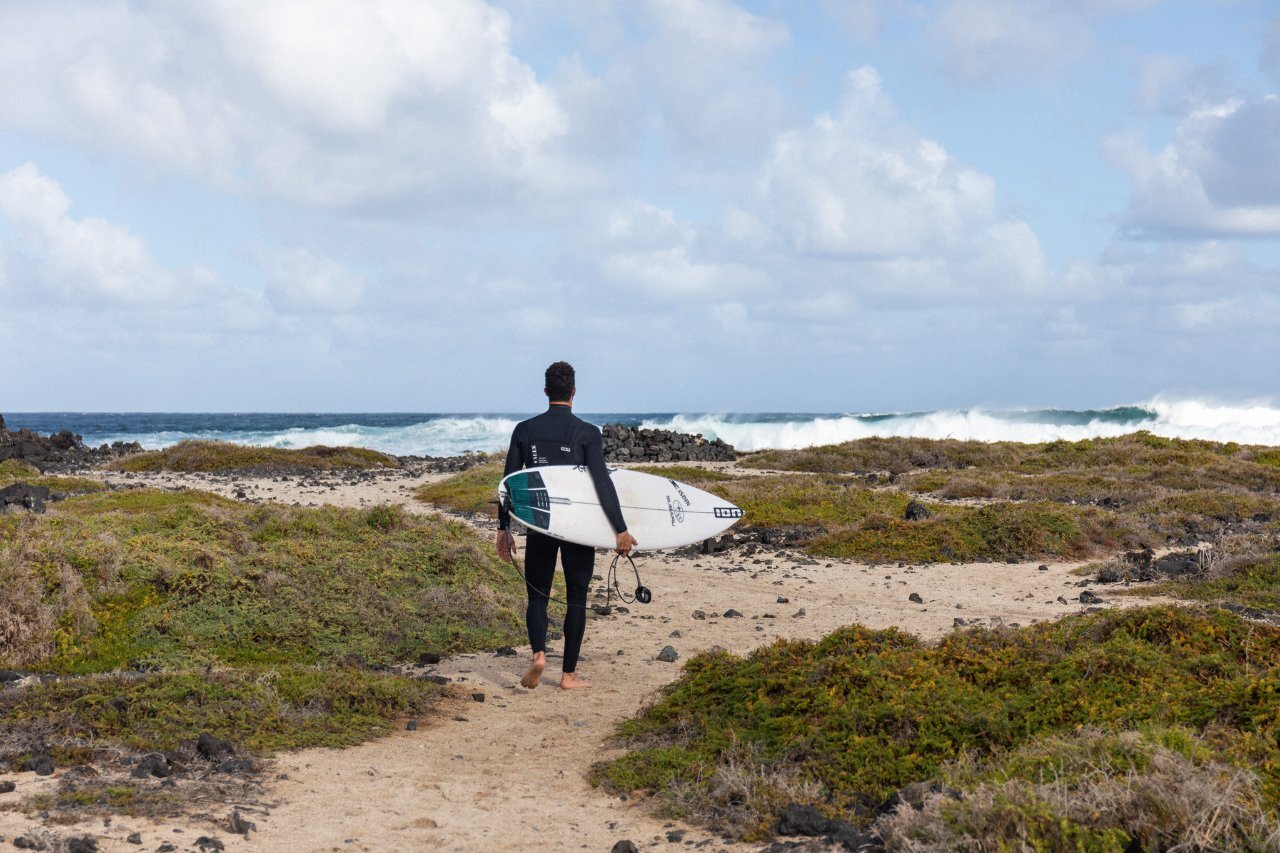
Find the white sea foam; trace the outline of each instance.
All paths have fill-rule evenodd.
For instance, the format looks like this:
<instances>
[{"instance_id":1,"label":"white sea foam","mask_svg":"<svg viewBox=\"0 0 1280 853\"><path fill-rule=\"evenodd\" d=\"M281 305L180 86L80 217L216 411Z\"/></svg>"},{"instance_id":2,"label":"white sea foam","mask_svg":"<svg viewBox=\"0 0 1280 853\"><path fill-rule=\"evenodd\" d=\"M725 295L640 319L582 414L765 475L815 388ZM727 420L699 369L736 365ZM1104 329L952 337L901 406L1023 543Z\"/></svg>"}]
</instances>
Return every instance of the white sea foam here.
<instances>
[{"instance_id":1,"label":"white sea foam","mask_svg":"<svg viewBox=\"0 0 1280 853\"><path fill-rule=\"evenodd\" d=\"M451 456L471 451L491 451L505 449L517 420L503 417L474 416L470 417L444 417L400 427L374 427L355 425L314 429L296 429L274 434L257 443L286 448L298 448L316 444L336 446L359 446L399 455Z\"/></svg>"},{"instance_id":2,"label":"white sea foam","mask_svg":"<svg viewBox=\"0 0 1280 853\"><path fill-rule=\"evenodd\" d=\"M958 409L919 413L790 415L772 414L706 414L585 416L597 422L617 420L722 439L740 449L793 448L836 443L873 436L1032 442L1112 437L1143 429L1162 436L1280 446L1280 409L1268 401L1225 403L1202 399L1161 396L1141 404L1097 411ZM136 441L149 448L164 447L185 439L217 439L249 444L296 448L319 444L367 447L399 455L451 456L468 451L504 451L518 418L499 415L425 416L418 422L397 426L369 426L356 423L321 427L265 429L209 429L186 432L104 433L89 437L92 443L117 440Z\"/></svg>"},{"instance_id":3,"label":"white sea foam","mask_svg":"<svg viewBox=\"0 0 1280 853\"><path fill-rule=\"evenodd\" d=\"M1249 444L1280 445L1280 408L1266 401L1255 401L1236 404L1225 404L1193 399L1182 400L1159 396L1146 405L1158 414L1157 427L1151 431L1168 437L1197 438L1226 442L1233 441Z\"/></svg>"},{"instance_id":4,"label":"white sea foam","mask_svg":"<svg viewBox=\"0 0 1280 853\"><path fill-rule=\"evenodd\" d=\"M316 445L339 446L358 446L397 455L453 456L467 452L505 450L517 420L507 417L471 416L467 417L440 417L405 426L381 427L352 424L315 428L293 428L270 431L208 431L196 433L161 432L101 436L98 441L137 441L145 448L166 447L186 439L219 440L243 444L294 449Z\"/></svg>"},{"instance_id":5,"label":"white sea foam","mask_svg":"<svg viewBox=\"0 0 1280 853\"><path fill-rule=\"evenodd\" d=\"M647 420L643 425L720 438L742 450L774 448L790 449L837 443L875 436L992 441L1038 442L1113 437L1143 429L1164 437L1280 445L1280 408L1265 402L1230 404L1160 397L1138 406L1087 413L1043 411L945 410L917 414L788 416L684 415Z\"/></svg>"}]
</instances>

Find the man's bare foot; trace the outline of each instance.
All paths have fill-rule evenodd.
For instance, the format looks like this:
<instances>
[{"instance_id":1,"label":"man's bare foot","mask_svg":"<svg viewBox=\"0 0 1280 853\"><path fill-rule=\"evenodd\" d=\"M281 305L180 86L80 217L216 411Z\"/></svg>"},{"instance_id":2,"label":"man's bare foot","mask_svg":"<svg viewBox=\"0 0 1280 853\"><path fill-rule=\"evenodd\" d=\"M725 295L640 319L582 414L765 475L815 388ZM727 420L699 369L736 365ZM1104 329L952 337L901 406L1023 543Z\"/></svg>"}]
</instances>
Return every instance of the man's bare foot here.
<instances>
[{"instance_id":1,"label":"man's bare foot","mask_svg":"<svg viewBox=\"0 0 1280 853\"><path fill-rule=\"evenodd\" d=\"M589 688L592 686L590 682L574 673L563 673L560 685L561 689L567 690Z\"/></svg>"},{"instance_id":2,"label":"man's bare foot","mask_svg":"<svg viewBox=\"0 0 1280 853\"><path fill-rule=\"evenodd\" d=\"M532 663L524 675L521 679L521 685L527 688L532 689L539 686L541 677L545 668L546 660L544 653L536 653Z\"/></svg>"}]
</instances>

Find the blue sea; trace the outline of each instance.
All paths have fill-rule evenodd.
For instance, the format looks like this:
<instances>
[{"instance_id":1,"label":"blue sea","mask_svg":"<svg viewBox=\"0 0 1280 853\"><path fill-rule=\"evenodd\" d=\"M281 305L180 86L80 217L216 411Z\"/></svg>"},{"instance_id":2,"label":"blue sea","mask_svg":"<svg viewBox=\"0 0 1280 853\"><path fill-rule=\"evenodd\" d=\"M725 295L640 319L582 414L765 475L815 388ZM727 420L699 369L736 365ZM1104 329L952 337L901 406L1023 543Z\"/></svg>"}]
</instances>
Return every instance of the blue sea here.
<instances>
[{"instance_id":1,"label":"blue sea","mask_svg":"<svg viewBox=\"0 0 1280 853\"><path fill-rule=\"evenodd\" d=\"M662 428L720 438L741 450L806 447L874 436L895 436L1029 442L1114 436L1143 429L1162 436L1280 446L1280 409L1269 403L1226 404L1192 399L1156 399L1145 403L1087 410L974 408L913 412L751 413L578 413L595 424L618 422L634 427ZM29 428L42 433L70 430L92 445L116 441L136 441L151 450L189 439L213 439L291 449L313 445L363 446L398 455L450 456L470 451L504 450L514 424L532 413L165 413L4 412L9 429Z\"/></svg>"}]
</instances>

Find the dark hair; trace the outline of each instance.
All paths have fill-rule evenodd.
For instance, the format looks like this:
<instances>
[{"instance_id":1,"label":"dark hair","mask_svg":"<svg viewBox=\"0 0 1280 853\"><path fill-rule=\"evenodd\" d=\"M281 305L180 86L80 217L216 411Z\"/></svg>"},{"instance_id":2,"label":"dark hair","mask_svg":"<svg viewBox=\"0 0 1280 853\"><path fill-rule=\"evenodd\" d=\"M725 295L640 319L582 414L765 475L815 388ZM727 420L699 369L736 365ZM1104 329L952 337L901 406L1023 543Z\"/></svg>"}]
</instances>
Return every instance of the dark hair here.
<instances>
[{"instance_id":1,"label":"dark hair","mask_svg":"<svg viewBox=\"0 0 1280 853\"><path fill-rule=\"evenodd\" d=\"M545 371L545 392L551 402L568 402L575 390L575 369L568 363L561 360L550 365Z\"/></svg>"}]
</instances>

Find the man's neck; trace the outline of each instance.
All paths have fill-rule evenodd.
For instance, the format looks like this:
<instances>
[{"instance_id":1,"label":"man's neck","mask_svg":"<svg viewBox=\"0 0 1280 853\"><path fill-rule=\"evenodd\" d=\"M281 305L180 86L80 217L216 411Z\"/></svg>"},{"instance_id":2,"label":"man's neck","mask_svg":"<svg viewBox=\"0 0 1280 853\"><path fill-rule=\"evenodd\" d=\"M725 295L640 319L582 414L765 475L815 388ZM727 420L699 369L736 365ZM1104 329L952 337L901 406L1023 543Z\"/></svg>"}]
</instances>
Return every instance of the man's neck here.
<instances>
[{"instance_id":1,"label":"man's neck","mask_svg":"<svg viewBox=\"0 0 1280 853\"><path fill-rule=\"evenodd\" d=\"M550 401L548 406L554 407L558 407L571 408L572 403L564 401Z\"/></svg>"}]
</instances>

